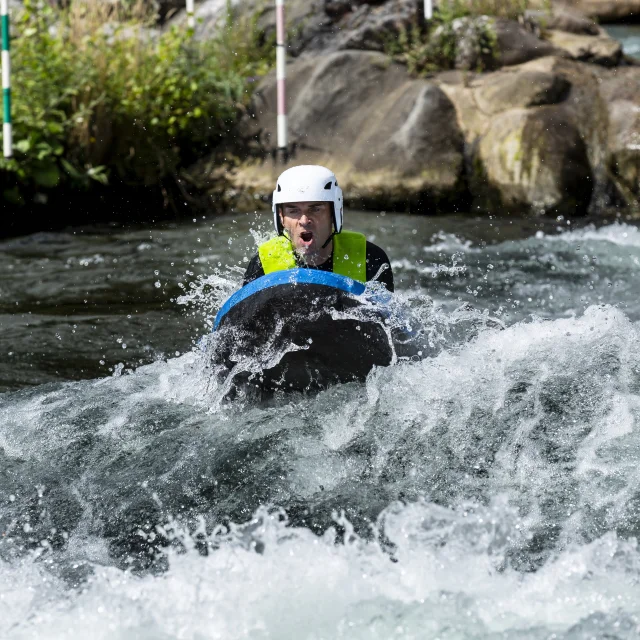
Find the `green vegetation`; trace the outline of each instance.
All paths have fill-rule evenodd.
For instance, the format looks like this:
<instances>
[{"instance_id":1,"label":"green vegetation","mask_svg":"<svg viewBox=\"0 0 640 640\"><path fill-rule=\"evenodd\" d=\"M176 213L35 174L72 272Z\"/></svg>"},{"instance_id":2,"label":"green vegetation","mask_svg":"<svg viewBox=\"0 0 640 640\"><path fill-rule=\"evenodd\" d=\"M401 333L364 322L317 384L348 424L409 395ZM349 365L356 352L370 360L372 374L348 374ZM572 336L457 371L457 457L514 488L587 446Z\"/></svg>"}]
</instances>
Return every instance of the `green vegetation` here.
<instances>
[{"instance_id":1,"label":"green vegetation","mask_svg":"<svg viewBox=\"0 0 640 640\"><path fill-rule=\"evenodd\" d=\"M150 28L150 19L129 2L126 16L116 14L111 4L92 1L74 2L68 10L58 11L41 2L26 0L24 10L13 23L13 107L15 159L0 159L0 199L16 203L24 202L27 194L63 186L88 189L92 184L118 181L131 185L156 185L217 144L230 129L250 99L251 80L267 72L272 55L261 38L254 19L228 20L213 39L198 42L186 26L160 31Z\"/></svg>"},{"instance_id":2,"label":"green vegetation","mask_svg":"<svg viewBox=\"0 0 640 640\"><path fill-rule=\"evenodd\" d=\"M538 8L546 6L547 0L443 0L438 6L435 16L426 29L420 29L417 24L410 30L403 30L397 39L387 45L387 53L408 66L410 72L416 75L423 75L438 71L459 68L480 72L494 69L498 53L498 46L493 19L497 17L512 19L518 19L528 8Z\"/></svg>"}]
</instances>

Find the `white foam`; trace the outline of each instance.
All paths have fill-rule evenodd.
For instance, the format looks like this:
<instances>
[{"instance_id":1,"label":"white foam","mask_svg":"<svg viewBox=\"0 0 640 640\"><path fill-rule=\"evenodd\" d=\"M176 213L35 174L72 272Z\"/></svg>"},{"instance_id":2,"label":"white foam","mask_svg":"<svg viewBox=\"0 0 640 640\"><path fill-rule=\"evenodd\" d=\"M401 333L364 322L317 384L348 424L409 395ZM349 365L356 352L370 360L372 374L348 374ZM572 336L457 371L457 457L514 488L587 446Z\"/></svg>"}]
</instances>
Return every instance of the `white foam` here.
<instances>
[{"instance_id":1,"label":"white foam","mask_svg":"<svg viewBox=\"0 0 640 640\"><path fill-rule=\"evenodd\" d=\"M504 633L534 638L564 633L579 623L589 628L593 615L602 615L605 627L636 625L640 610L640 556L635 541L614 533L633 522L633 500L638 484L637 457L640 447L637 363L640 359L640 330L620 310L593 306L582 317L517 324L506 329L481 331L474 340L431 358L373 371L365 385L340 385L311 398L293 397L279 408L233 406L214 414L196 399L206 393L196 353L157 363L117 378L79 383L4 404L0 445L11 455L42 459L73 434L70 423L90 406L108 408L101 429L120 444L116 452L154 443L152 436L137 434L139 416L162 401L194 408L183 421L200 420L203 432L219 432L232 441L247 441L287 430L287 446L272 453L289 456L285 478L264 474L265 482L283 482L281 496L311 503L321 483L327 491L356 491L367 481L392 492L421 492L404 505L391 503L377 522L386 542L357 537L345 519L346 540L338 543L331 533L319 538L308 529L288 527L280 516L261 507L251 526L209 538L214 551L204 558L191 548L184 554L170 553L167 573L137 577L113 567L96 566L94 578L78 593L51 577L42 560L22 559L0 565L0 637L10 640L97 638L395 638L478 637ZM528 548L534 538L557 526L559 533L537 555ZM362 439L374 452L363 460L348 450ZM516 560L524 556L538 563L537 571L517 571ZM83 548L77 535L72 541L76 552Z\"/></svg>"},{"instance_id":2,"label":"white foam","mask_svg":"<svg viewBox=\"0 0 640 640\"><path fill-rule=\"evenodd\" d=\"M597 612L618 621L623 610L628 616L640 614L640 556L635 542L624 542L611 533L589 544L566 549L537 572L523 575L504 565L504 553L510 538L522 539L521 522L500 500L486 508L470 503L451 510L423 501L406 505L393 505L381 516L380 525L394 546L392 557L375 541L365 541L351 532L344 542L336 543L330 531L321 538L304 529L287 527L279 514L261 509L247 531L224 536L217 550L202 558L193 549L185 554L170 554L170 568L164 575L139 578L116 569L99 567L84 590L52 598L52 580L40 568L23 563L18 571L2 565L6 596L0 629L7 640L105 638L394 638L479 637L493 633L537 631L540 627L560 633Z\"/></svg>"},{"instance_id":3,"label":"white foam","mask_svg":"<svg viewBox=\"0 0 640 640\"><path fill-rule=\"evenodd\" d=\"M535 236L538 238L543 238L547 241L573 243L589 241L590 242L606 242L627 247L640 247L640 229L634 226L617 222L596 228L593 224L582 229L571 231L566 231L557 235L544 234L540 232Z\"/></svg>"}]
</instances>

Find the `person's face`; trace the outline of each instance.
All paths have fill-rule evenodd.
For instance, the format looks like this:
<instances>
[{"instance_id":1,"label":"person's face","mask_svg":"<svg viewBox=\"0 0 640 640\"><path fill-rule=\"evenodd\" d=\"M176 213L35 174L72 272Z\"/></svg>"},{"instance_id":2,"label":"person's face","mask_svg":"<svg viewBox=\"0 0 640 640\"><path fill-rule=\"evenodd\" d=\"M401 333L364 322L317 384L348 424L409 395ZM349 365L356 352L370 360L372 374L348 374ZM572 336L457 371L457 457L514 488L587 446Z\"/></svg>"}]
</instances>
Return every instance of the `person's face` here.
<instances>
[{"instance_id":1,"label":"person's face","mask_svg":"<svg viewBox=\"0 0 640 640\"><path fill-rule=\"evenodd\" d=\"M280 218L283 226L293 245L295 250L307 263L315 266L325 261L331 253L333 243L329 243L323 250L322 246L330 236L332 232L331 204L327 202L298 202L283 204L280 211Z\"/></svg>"}]
</instances>

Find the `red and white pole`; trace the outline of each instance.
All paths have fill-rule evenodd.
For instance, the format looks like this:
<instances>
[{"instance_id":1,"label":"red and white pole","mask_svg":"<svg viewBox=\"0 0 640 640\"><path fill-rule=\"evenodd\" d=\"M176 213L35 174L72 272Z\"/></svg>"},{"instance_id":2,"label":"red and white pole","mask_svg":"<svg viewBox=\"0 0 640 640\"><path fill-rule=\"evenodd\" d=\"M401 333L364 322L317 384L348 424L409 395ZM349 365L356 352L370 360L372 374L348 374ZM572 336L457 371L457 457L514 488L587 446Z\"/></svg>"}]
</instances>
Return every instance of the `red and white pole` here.
<instances>
[{"instance_id":1,"label":"red and white pole","mask_svg":"<svg viewBox=\"0 0 640 640\"><path fill-rule=\"evenodd\" d=\"M286 42L285 13L284 0L276 0L276 67L277 89L277 142L278 150L281 151L286 159L288 143L287 117L286 104Z\"/></svg>"},{"instance_id":2,"label":"red and white pole","mask_svg":"<svg viewBox=\"0 0 640 640\"><path fill-rule=\"evenodd\" d=\"M196 24L195 19L195 9L194 0L186 0L187 25L189 29L194 29Z\"/></svg>"}]
</instances>

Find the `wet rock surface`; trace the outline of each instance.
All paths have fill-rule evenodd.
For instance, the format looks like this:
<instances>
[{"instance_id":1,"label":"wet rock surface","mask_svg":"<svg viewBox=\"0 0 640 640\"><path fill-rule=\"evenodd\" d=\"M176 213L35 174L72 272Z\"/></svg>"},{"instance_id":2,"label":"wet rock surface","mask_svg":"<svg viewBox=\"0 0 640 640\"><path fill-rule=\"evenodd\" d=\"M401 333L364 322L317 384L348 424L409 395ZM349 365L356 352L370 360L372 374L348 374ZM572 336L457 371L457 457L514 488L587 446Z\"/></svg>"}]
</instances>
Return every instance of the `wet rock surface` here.
<instances>
[{"instance_id":1,"label":"wet rock surface","mask_svg":"<svg viewBox=\"0 0 640 640\"><path fill-rule=\"evenodd\" d=\"M587 65L553 57L548 57L492 74L478 75L466 84L453 78L444 78L441 86L456 106L460 126L465 136L468 161L472 168L469 174L469 190L485 209L526 209L536 212L569 211L574 214L587 211L597 200L604 203L608 187L605 167L608 117L606 106L598 93L598 80Z\"/></svg>"},{"instance_id":2,"label":"wet rock surface","mask_svg":"<svg viewBox=\"0 0 640 640\"><path fill-rule=\"evenodd\" d=\"M290 132L297 151L290 163L328 163L338 172L352 197L381 207L412 206L426 212L440 205L471 201L485 210L512 210L575 215L610 204L615 190L607 168L610 112L600 92L600 82L592 65L551 56L486 74L447 72L427 80L412 78L404 68L380 54L353 51L333 54L322 60L309 56L290 65ZM254 112L243 124L243 135L252 136L262 149L275 148L275 78L267 78L256 95ZM278 168L270 159L247 163L234 176L236 188L267 197Z\"/></svg>"},{"instance_id":3,"label":"wet rock surface","mask_svg":"<svg viewBox=\"0 0 640 640\"><path fill-rule=\"evenodd\" d=\"M607 104L609 113L608 160L610 170L626 201L637 205L640 192L640 68L635 67L617 68L611 73L600 73L600 89Z\"/></svg>"},{"instance_id":4,"label":"wet rock surface","mask_svg":"<svg viewBox=\"0 0 640 640\"><path fill-rule=\"evenodd\" d=\"M553 45L564 51L573 59L600 65L611 67L617 66L622 58L622 45L605 34L600 34L596 36L570 33L558 30L550 30L546 36Z\"/></svg>"},{"instance_id":5,"label":"wet rock surface","mask_svg":"<svg viewBox=\"0 0 640 640\"><path fill-rule=\"evenodd\" d=\"M580 214L634 201L637 190L635 150L625 140L636 131L633 101L615 97L615 73L631 62L623 56L621 45L604 32L580 3L555 3L551 9L530 11L519 21L493 17L462 18L431 32L431 39L455 39L455 55L452 64L456 69L417 77L390 55L390 46L420 25L414 0L367 2L332 1L287 4L292 33L288 71L289 136L293 153L289 163L326 163L339 173L353 198L371 206L406 208L463 207L472 202L481 209ZM251 202L268 198L278 168L274 164L276 109L275 74L263 80L251 110L239 128L238 139L248 141L254 157L231 174L233 189ZM274 30L274 11L263 8L259 20L266 34ZM233 11L242 12L254 5L238 3ZM487 54L487 33L494 49ZM217 2L208 0L200 10Z\"/></svg>"},{"instance_id":6,"label":"wet rock surface","mask_svg":"<svg viewBox=\"0 0 640 640\"><path fill-rule=\"evenodd\" d=\"M349 51L335 53L320 59L307 57L290 66L290 130L297 149L291 164L310 163L329 163L340 176L343 186L366 201L384 201L404 206L412 202L457 202L463 170L463 137L456 123L454 106L436 83L411 78L403 66L392 63L382 53ZM251 135L264 149L275 145L275 120L263 116L274 112L276 96L275 77L269 76L257 92L254 113L244 123L244 135ZM235 177L239 188L251 187L265 193L272 188L273 163L257 161L244 167Z\"/></svg>"}]
</instances>

